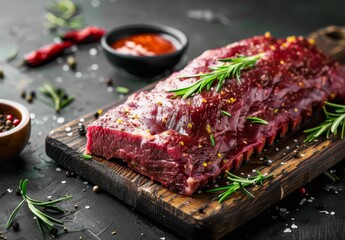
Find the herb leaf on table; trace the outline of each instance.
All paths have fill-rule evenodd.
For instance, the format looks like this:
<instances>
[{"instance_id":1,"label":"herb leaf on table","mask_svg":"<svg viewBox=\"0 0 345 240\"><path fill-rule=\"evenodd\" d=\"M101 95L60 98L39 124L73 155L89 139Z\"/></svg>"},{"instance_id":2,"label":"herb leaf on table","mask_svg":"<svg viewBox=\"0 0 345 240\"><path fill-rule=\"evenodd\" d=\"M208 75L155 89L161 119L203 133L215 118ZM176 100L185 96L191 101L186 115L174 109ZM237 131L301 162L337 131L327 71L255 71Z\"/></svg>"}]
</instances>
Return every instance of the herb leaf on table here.
<instances>
[{"instance_id":1,"label":"herb leaf on table","mask_svg":"<svg viewBox=\"0 0 345 240\"><path fill-rule=\"evenodd\" d=\"M51 231L52 229L63 228L63 221L57 219L52 217L43 211L48 210L60 213L64 213L63 209L55 205L56 204L70 199L74 196L68 195L64 197L57 199L53 201L41 201L33 199L27 195L27 189L28 179L20 180L19 187L20 191L22 195L23 199L12 212L6 224L6 229L10 228L19 210L24 203L27 203L28 208L34 215L39 228L44 235L44 227Z\"/></svg>"},{"instance_id":2,"label":"herb leaf on table","mask_svg":"<svg viewBox=\"0 0 345 240\"><path fill-rule=\"evenodd\" d=\"M53 102L55 111L58 113L62 109L66 107L72 103L75 99L75 97L73 96L68 96L68 95L63 89L59 88L58 88L52 84L48 83L44 83L40 88L39 86L39 91L41 92L50 98Z\"/></svg>"}]
</instances>

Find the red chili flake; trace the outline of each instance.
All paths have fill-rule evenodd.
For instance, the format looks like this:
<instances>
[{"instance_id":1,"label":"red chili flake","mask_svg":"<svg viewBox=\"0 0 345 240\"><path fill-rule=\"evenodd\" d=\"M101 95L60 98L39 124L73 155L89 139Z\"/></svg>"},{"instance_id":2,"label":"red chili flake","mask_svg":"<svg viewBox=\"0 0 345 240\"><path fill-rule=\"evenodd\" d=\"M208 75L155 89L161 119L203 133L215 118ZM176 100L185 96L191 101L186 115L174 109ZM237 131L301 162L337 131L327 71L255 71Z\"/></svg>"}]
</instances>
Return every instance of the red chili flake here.
<instances>
[{"instance_id":1,"label":"red chili flake","mask_svg":"<svg viewBox=\"0 0 345 240\"><path fill-rule=\"evenodd\" d=\"M23 64L30 67L37 67L46 63L54 59L60 55L67 49L73 45L73 43L69 41L65 41L67 42L56 43L50 44L42 47L25 55L24 57Z\"/></svg>"},{"instance_id":2,"label":"red chili flake","mask_svg":"<svg viewBox=\"0 0 345 240\"><path fill-rule=\"evenodd\" d=\"M89 26L81 30L78 30L70 31L61 36L61 39L70 41L76 44L81 44L94 43L99 41L106 32L103 28L101 28L93 26Z\"/></svg>"}]
</instances>

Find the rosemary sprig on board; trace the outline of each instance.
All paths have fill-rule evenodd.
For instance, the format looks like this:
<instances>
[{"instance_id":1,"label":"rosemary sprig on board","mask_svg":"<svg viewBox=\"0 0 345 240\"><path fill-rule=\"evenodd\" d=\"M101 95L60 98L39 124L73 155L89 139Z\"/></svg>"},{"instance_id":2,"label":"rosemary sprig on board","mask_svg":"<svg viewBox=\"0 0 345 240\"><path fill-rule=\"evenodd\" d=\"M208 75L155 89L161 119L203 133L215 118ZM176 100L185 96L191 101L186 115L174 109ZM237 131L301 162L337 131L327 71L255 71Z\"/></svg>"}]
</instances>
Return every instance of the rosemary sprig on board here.
<instances>
[{"instance_id":1,"label":"rosemary sprig on board","mask_svg":"<svg viewBox=\"0 0 345 240\"><path fill-rule=\"evenodd\" d=\"M257 62L265 54L261 53L256 55L250 56L241 56L223 59L219 59L218 61L224 64L219 66L213 67L209 67L210 72L187 76L182 76L179 78L192 78L197 77L200 79L194 83L190 86L183 88L168 91L174 93L176 97L188 98L194 94L200 93L203 89L210 90L214 82L218 81L216 89L217 93L220 90L226 79L233 78L235 77L240 84L241 82L241 72L248 69L253 68Z\"/></svg>"},{"instance_id":2,"label":"rosemary sprig on board","mask_svg":"<svg viewBox=\"0 0 345 240\"><path fill-rule=\"evenodd\" d=\"M219 202L220 203L222 202L236 191L241 190L248 196L252 198L256 197L245 188L251 185L253 185L253 186L258 184L262 185L264 180L268 179L274 176L272 175L274 174L262 174L260 171L256 171L257 175L252 177L246 178L242 178L229 172L227 172L228 177L227 178L227 179L233 182L227 185L228 186L218 187L207 191L210 192L222 192L216 198Z\"/></svg>"},{"instance_id":3,"label":"rosemary sprig on board","mask_svg":"<svg viewBox=\"0 0 345 240\"><path fill-rule=\"evenodd\" d=\"M19 210L24 203L26 203L30 211L34 214L37 225L44 235L44 227L50 231L53 229L63 228L63 223L62 221L52 217L43 211L47 210L58 213L64 213L64 209L61 208L55 205L58 203L71 199L73 196L69 195L55 200L46 202L37 200L30 198L27 194L27 189L28 179L20 180L19 187L23 199L17 206L13 211L6 223L6 229L10 228Z\"/></svg>"},{"instance_id":4,"label":"rosemary sprig on board","mask_svg":"<svg viewBox=\"0 0 345 240\"><path fill-rule=\"evenodd\" d=\"M251 121L252 123L263 124L267 125L268 123L267 121L257 117L246 117L246 119Z\"/></svg>"},{"instance_id":5,"label":"rosemary sprig on board","mask_svg":"<svg viewBox=\"0 0 345 240\"><path fill-rule=\"evenodd\" d=\"M52 99L54 104L54 108L56 112L58 112L62 109L66 107L74 101L75 97L71 96L67 96L69 95L63 90L64 89L58 88L52 84L48 83L44 83L39 89L40 93L41 92Z\"/></svg>"},{"instance_id":6,"label":"rosemary sprig on board","mask_svg":"<svg viewBox=\"0 0 345 240\"><path fill-rule=\"evenodd\" d=\"M331 133L335 135L337 135L337 134L340 127L341 133L341 139L343 139L345 134L345 105L336 104L325 101L325 106L323 108L325 116L325 121L318 126L310 129L304 130L304 133L308 133L309 134L305 140L303 141L305 142L309 142L314 140L320 136L325 134L328 139ZM331 111L333 112L328 111L327 107L333 110Z\"/></svg>"}]
</instances>

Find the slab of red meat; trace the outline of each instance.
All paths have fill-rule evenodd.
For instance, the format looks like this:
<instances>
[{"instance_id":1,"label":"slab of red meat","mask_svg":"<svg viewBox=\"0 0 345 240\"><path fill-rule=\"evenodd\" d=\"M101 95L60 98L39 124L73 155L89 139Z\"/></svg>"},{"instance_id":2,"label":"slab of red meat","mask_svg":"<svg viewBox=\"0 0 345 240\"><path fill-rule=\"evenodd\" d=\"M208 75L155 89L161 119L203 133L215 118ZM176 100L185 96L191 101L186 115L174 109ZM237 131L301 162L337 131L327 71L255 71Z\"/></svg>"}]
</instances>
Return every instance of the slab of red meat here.
<instances>
[{"instance_id":1,"label":"slab of red meat","mask_svg":"<svg viewBox=\"0 0 345 240\"><path fill-rule=\"evenodd\" d=\"M155 88L147 92L138 92L129 97L125 103L110 110L88 126L86 152L109 159L118 158L128 163L129 167L145 175L182 194L190 195L211 180L220 175L222 171L240 167L242 159L247 159L255 149L260 152L266 142L271 143L277 134L284 134L289 127L295 127L304 118L310 115L313 106L322 106L324 100L345 99L345 71L340 65L329 58L302 37L292 37L278 40L268 36L258 36L235 43L222 48L206 51L182 70L173 74L165 80L158 83ZM234 79L227 80L219 93L214 90L206 91L186 99L176 98L168 90L186 87L195 82L197 78L179 78L179 76L186 76L209 71L207 67L219 64L218 59L232 57L239 55L251 56L262 52L266 55L258 61L255 68L241 73L241 85ZM245 118L249 116L255 116L268 121L268 125L254 124ZM214 136L215 146L211 145L210 134ZM229 112L231 117L222 114L221 110Z\"/></svg>"}]
</instances>

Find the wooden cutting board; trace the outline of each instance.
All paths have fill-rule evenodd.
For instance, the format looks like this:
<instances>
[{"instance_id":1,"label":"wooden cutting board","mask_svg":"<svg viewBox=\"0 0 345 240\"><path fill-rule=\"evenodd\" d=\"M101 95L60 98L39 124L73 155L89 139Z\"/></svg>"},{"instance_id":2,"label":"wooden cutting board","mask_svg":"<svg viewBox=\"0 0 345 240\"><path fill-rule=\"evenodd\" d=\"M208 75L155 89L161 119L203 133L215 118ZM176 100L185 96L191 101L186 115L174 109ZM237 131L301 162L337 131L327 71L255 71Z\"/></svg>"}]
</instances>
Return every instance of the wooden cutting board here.
<instances>
[{"instance_id":1,"label":"wooden cutting board","mask_svg":"<svg viewBox=\"0 0 345 240\"><path fill-rule=\"evenodd\" d=\"M104 189L124 202L171 229L181 236L190 239L218 239L225 235L273 205L300 187L306 184L345 157L345 142L337 138L323 139L309 143L303 143L305 136L300 129L275 142L273 146L267 147L261 155L252 157L250 161L234 174L242 175L253 174L253 170L259 170L264 173L273 173L275 177L265 182L263 186L255 186L249 190L255 195L253 199L238 191L221 204L214 200L215 194L207 193L206 188L190 197L181 195L167 189L161 185L131 170L120 160L107 161L103 158L95 157L90 160L85 160L81 156L85 149L86 137L78 135L79 118L59 128L52 131L46 139L46 153L60 165ZM86 120L82 124L87 125L94 120L94 112L82 117ZM271 166L266 166L262 160L267 155L273 162ZM120 100L102 109L105 111L114 106L121 104L124 100ZM316 125L311 123L302 127L304 129ZM208 188L213 188L219 183L210 183ZM67 132L65 127L71 127L71 131ZM154 85L149 85L144 89L150 89Z\"/></svg>"}]
</instances>

